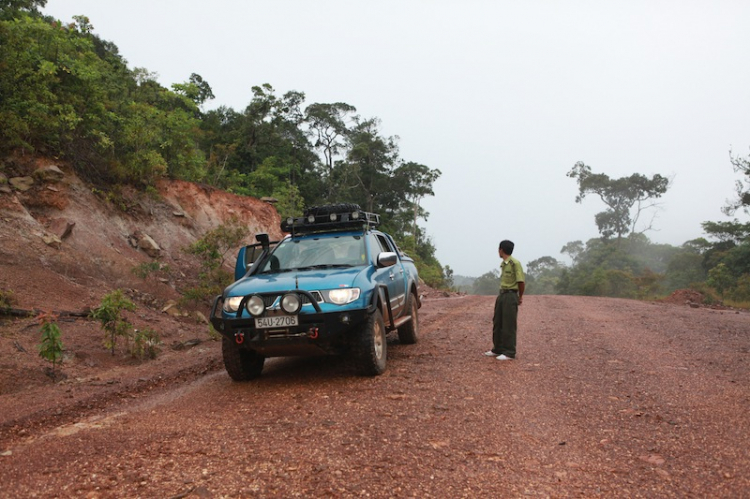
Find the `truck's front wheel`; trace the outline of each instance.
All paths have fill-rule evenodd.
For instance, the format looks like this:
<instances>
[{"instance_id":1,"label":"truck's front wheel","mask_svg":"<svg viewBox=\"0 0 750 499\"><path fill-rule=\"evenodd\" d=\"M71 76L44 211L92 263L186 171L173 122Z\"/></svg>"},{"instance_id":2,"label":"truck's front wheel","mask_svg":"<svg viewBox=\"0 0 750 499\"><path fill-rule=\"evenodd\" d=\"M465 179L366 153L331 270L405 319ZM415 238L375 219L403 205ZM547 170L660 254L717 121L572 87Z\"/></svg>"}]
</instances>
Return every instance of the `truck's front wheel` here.
<instances>
[{"instance_id":1,"label":"truck's front wheel","mask_svg":"<svg viewBox=\"0 0 750 499\"><path fill-rule=\"evenodd\" d=\"M234 342L224 336L222 339L222 351L225 368L230 377L235 381L245 381L256 378L260 375L263 368L265 357L253 351L239 348Z\"/></svg>"},{"instance_id":2,"label":"truck's front wheel","mask_svg":"<svg viewBox=\"0 0 750 499\"><path fill-rule=\"evenodd\" d=\"M386 330L382 315L379 310L375 310L368 318L359 333L355 347L355 354L358 372L363 375L372 376L381 374L385 371L386 365L387 351Z\"/></svg>"}]
</instances>

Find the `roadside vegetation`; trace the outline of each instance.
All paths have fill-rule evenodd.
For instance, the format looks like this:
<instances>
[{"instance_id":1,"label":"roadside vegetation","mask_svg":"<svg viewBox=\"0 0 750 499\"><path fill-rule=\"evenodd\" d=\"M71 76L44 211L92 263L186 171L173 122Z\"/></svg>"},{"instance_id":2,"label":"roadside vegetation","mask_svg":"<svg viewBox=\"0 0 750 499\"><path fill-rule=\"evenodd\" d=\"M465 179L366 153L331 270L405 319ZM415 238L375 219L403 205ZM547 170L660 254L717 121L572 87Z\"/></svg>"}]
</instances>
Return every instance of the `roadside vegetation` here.
<instances>
[{"instance_id":1,"label":"roadside vegetation","mask_svg":"<svg viewBox=\"0 0 750 499\"><path fill-rule=\"evenodd\" d=\"M651 242L645 233L653 228L654 219L642 220L657 207L655 202L669 188L669 180L659 174L650 178L637 174L617 179L595 173L585 164L578 162L567 175L578 182L580 192L575 202L582 202L587 195L596 194L607 208L594 217L601 236L587 241L570 241L560 249L571 263L567 264L551 256L545 256L527 263L527 294L564 294L649 299L664 297L680 289L692 289L701 293L708 304L720 303L738 308L750 308L750 223L737 220L729 222L705 222L701 224L705 236L690 240L678 247ZM721 210L728 215L750 212L750 160L729 154L735 171L744 177L737 182L735 196ZM473 280L461 280L463 290L479 294L496 294L499 286L499 271L493 270Z\"/></svg>"},{"instance_id":2,"label":"roadside vegetation","mask_svg":"<svg viewBox=\"0 0 750 499\"><path fill-rule=\"evenodd\" d=\"M157 179L172 178L198 182L241 195L274 198L281 217L300 215L305 206L341 202L357 203L365 210L380 213L384 230L392 234L402 249L414 258L423 280L432 287L456 289L481 294L496 294L499 283L496 269L476 278L463 278L439 262L430 237L419 224L430 216L420 205L423 198L434 195L433 185L442 172L400 156L397 137L382 135L379 119L359 115L355 106L344 102L308 103L303 91L291 90L279 95L269 83L252 86L245 109L222 107L206 111L204 105L215 97L210 84L195 72L166 89L147 68L130 68L114 43L97 37L91 20L81 15L66 23L40 13L47 0L0 0L0 145L0 175L18 155L43 155L64 159L97 192L125 212L131 208L122 193L125 186L151 196ZM703 234L679 246L653 243L646 234L655 227L652 214L660 197L669 190L670 180L659 174L649 177L638 173L614 179L579 161L567 174L580 187L575 203L598 197L605 207L594 219L601 237L563 244L564 261L549 255L527 263L527 293L588 295L642 298L663 297L678 289L693 288L710 300L741 307L750 304L750 222L702 222ZM744 177L737 184L736 197L724 208L727 215L750 209L750 160L730 153L731 166ZM216 260L210 246L192 248L204 261L201 289L193 290L196 299L225 281L212 267ZM11 296L0 291L0 307L7 307ZM134 270L145 277L157 269L144 267Z\"/></svg>"},{"instance_id":3,"label":"roadside vegetation","mask_svg":"<svg viewBox=\"0 0 750 499\"><path fill-rule=\"evenodd\" d=\"M0 174L4 168L2 160L19 155L44 155L68 161L78 175L120 209L128 211L128 202L119 194L124 186L149 194L158 179L169 178L198 182L241 195L274 198L281 217L302 215L303 207L329 203L358 203L364 210L380 213L384 230L394 235L402 249L415 258L426 282L435 287L446 287L445 271L435 256L435 246L418 222L430 216L420 205L422 198L433 195L432 186L442 172L400 157L397 137L383 136L378 118L359 115L355 106L345 103L306 103L303 91L291 90L280 96L269 83L252 87L246 108L237 110L224 106L206 112L203 105L215 97L209 83L196 73L186 76L186 80L167 88L158 83L156 74L144 68L130 68L114 43L96 36L92 22L83 15L68 23L40 14L47 0L0 0L0 139Z\"/></svg>"}]
</instances>

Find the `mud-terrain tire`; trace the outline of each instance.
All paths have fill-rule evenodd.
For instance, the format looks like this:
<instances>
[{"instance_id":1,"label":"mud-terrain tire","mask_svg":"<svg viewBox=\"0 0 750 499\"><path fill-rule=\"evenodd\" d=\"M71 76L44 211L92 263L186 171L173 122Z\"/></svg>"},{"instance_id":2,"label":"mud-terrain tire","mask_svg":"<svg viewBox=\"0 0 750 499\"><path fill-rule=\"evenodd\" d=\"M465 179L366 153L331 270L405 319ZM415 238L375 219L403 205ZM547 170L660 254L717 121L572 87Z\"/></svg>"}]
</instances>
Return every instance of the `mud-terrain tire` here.
<instances>
[{"instance_id":1,"label":"mud-terrain tire","mask_svg":"<svg viewBox=\"0 0 750 499\"><path fill-rule=\"evenodd\" d=\"M354 354L357 372L362 375L367 376L374 376L382 374L386 370L387 350L386 330L384 321L380 310L377 310L369 315L366 321L362 326L356 339L356 343L354 346Z\"/></svg>"},{"instance_id":2,"label":"mud-terrain tire","mask_svg":"<svg viewBox=\"0 0 750 499\"><path fill-rule=\"evenodd\" d=\"M411 320L398 328L398 335L400 343L405 344L413 344L417 343L418 339L419 322L418 319L418 306L416 298L413 292L410 295L407 306L411 317Z\"/></svg>"},{"instance_id":3,"label":"mud-terrain tire","mask_svg":"<svg viewBox=\"0 0 750 499\"><path fill-rule=\"evenodd\" d=\"M306 217L310 215L319 216L324 216L333 213L350 213L354 211L361 211L359 204L347 203L339 203L337 204L331 204L311 207L305 210L304 215Z\"/></svg>"},{"instance_id":4,"label":"mud-terrain tire","mask_svg":"<svg viewBox=\"0 0 750 499\"><path fill-rule=\"evenodd\" d=\"M225 368L230 377L235 381L247 381L259 377L263 368L265 357L253 351L239 348L236 344L226 337L222 337L222 352Z\"/></svg>"}]
</instances>

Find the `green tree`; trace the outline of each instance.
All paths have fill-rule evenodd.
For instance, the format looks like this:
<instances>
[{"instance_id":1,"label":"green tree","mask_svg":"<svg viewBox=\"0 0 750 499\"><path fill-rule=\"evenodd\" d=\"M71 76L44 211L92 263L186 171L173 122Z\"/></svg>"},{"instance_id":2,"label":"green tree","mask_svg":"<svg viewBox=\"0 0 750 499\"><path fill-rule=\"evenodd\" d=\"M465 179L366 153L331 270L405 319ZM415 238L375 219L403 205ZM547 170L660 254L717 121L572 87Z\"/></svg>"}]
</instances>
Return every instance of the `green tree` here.
<instances>
[{"instance_id":1,"label":"green tree","mask_svg":"<svg viewBox=\"0 0 750 499\"><path fill-rule=\"evenodd\" d=\"M564 266L561 262L550 256L544 256L528 263L526 270L526 292L529 294L555 294Z\"/></svg>"},{"instance_id":2,"label":"green tree","mask_svg":"<svg viewBox=\"0 0 750 499\"><path fill-rule=\"evenodd\" d=\"M336 191L336 186L334 182L334 172L335 158L341 155L347 144L347 138L350 133L350 123L352 116L356 111L355 107L345 103L326 104L322 103L313 103L305 109L305 121L309 129L309 133L312 137L313 147L322 151L323 157L324 174L327 186L327 196L330 200Z\"/></svg>"},{"instance_id":3,"label":"green tree","mask_svg":"<svg viewBox=\"0 0 750 499\"><path fill-rule=\"evenodd\" d=\"M106 294L103 298L100 306L92 310L91 317L100 322L105 333L105 346L111 349L111 353L114 357L115 352L117 337L121 336L129 339L133 325L123 316L123 311L134 311L137 307L119 289Z\"/></svg>"},{"instance_id":4,"label":"green tree","mask_svg":"<svg viewBox=\"0 0 750 499\"><path fill-rule=\"evenodd\" d=\"M52 363L52 373L55 373L57 365L62 362L64 346L61 340L61 332L57 322L57 316L52 313L45 313L40 315L41 327L41 343L39 346L39 356Z\"/></svg>"},{"instance_id":5,"label":"green tree","mask_svg":"<svg viewBox=\"0 0 750 499\"><path fill-rule=\"evenodd\" d=\"M296 165L282 164L280 159L272 156L265 159L258 169L247 175L247 181L249 193L257 197L271 197L277 200L276 209L283 216L301 216L304 209L304 201L298 187L293 182Z\"/></svg>"},{"instance_id":6,"label":"green tree","mask_svg":"<svg viewBox=\"0 0 750 499\"><path fill-rule=\"evenodd\" d=\"M730 201L723 209L726 214L733 215L737 210L743 208L747 213L750 206L750 157L746 158L742 158L738 156L733 156L730 151L730 160L735 172L743 174L746 178L736 181L736 193L737 197L734 201Z\"/></svg>"},{"instance_id":7,"label":"green tree","mask_svg":"<svg viewBox=\"0 0 750 499\"><path fill-rule=\"evenodd\" d=\"M399 232L410 233L418 239L420 234L417 224L419 218L427 220L429 213L421 207L421 201L427 196L434 196L433 185L443 172L437 169L431 169L425 165L413 162L406 162L396 167L391 176L391 192L393 199L387 205L392 209L394 218L400 218L405 222Z\"/></svg>"},{"instance_id":8,"label":"green tree","mask_svg":"<svg viewBox=\"0 0 750 499\"><path fill-rule=\"evenodd\" d=\"M706 277L706 272L702 264L704 256L699 252L695 251L687 246L683 245L683 250L675 254L669 262L665 273L667 290L669 292L679 289L690 288L693 284L705 281Z\"/></svg>"},{"instance_id":9,"label":"green tree","mask_svg":"<svg viewBox=\"0 0 750 499\"><path fill-rule=\"evenodd\" d=\"M210 86L200 75L193 73L190 77L188 82L180 84L173 84L172 88L174 92L187 98L193 102L198 107L202 106L207 100L211 100L215 97Z\"/></svg>"},{"instance_id":10,"label":"green tree","mask_svg":"<svg viewBox=\"0 0 750 499\"><path fill-rule=\"evenodd\" d=\"M618 240L629 233L634 232L639 219L645 210L657 206L651 200L661 197L666 191L670 184L669 179L657 174L650 179L643 175L637 174L617 179L612 179L604 174L596 174L592 172L591 168L582 162L578 162L568 173L568 177L575 178L579 186L579 193L575 201L581 203L587 194L597 194L609 209L599 213L595 217L596 223L601 235L606 238L616 235ZM650 223L643 231L652 228Z\"/></svg>"},{"instance_id":11,"label":"green tree","mask_svg":"<svg viewBox=\"0 0 750 499\"><path fill-rule=\"evenodd\" d=\"M494 269L478 277L474 282L472 288L472 293L478 295L494 295L498 294L500 287L500 274L498 269Z\"/></svg>"},{"instance_id":12,"label":"green tree","mask_svg":"<svg viewBox=\"0 0 750 499\"><path fill-rule=\"evenodd\" d=\"M726 291L734 286L737 280L728 267L724 263L720 263L713 268L709 270L708 275L707 284L718 291L721 296L723 297Z\"/></svg>"},{"instance_id":13,"label":"green tree","mask_svg":"<svg viewBox=\"0 0 750 499\"><path fill-rule=\"evenodd\" d=\"M375 119L368 120L359 121L352 131L349 137L349 148L347 156L347 164L343 174L338 180L338 188L348 192L349 200L357 200L366 211L374 212L379 210L390 189L390 175L398 157L398 151L394 137L384 138L379 133L379 120Z\"/></svg>"},{"instance_id":14,"label":"green tree","mask_svg":"<svg viewBox=\"0 0 750 499\"><path fill-rule=\"evenodd\" d=\"M35 16L42 16L39 9L46 6L47 0L0 0L0 20L9 20L17 17L23 14L31 14Z\"/></svg>"}]
</instances>

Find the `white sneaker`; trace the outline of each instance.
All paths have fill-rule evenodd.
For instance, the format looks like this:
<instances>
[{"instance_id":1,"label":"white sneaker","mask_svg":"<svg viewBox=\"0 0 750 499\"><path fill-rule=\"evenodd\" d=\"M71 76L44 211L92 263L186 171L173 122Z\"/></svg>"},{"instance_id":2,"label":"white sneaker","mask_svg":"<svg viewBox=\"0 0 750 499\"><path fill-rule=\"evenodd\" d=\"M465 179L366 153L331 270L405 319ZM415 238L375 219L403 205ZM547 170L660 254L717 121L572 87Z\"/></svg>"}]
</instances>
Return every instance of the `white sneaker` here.
<instances>
[{"instance_id":1,"label":"white sneaker","mask_svg":"<svg viewBox=\"0 0 750 499\"><path fill-rule=\"evenodd\" d=\"M485 354L482 355L489 356L496 356L496 354L490 350L483 353Z\"/></svg>"},{"instance_id":2,"label":"white sneaker","mask_svg":"<svg viewBox=\"0 0 750 499\"><path fill-rule=\"evenodd\" d=\"M505 361L510 360L514 360L514 358L509 357L503 354L500 355L495 358L498 360Z\"/></svg>"}]
</instances>

